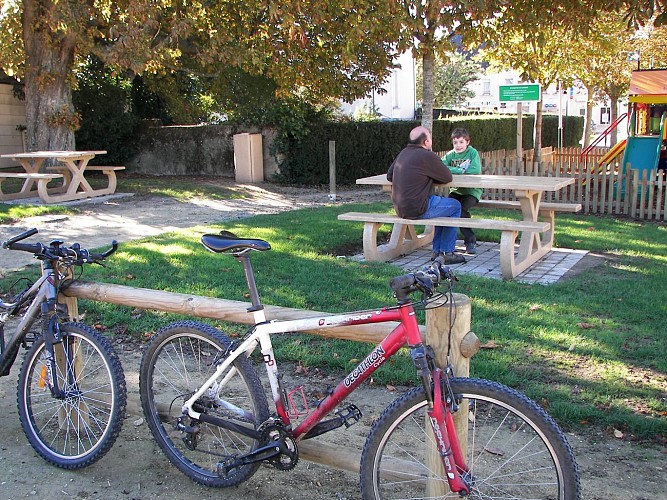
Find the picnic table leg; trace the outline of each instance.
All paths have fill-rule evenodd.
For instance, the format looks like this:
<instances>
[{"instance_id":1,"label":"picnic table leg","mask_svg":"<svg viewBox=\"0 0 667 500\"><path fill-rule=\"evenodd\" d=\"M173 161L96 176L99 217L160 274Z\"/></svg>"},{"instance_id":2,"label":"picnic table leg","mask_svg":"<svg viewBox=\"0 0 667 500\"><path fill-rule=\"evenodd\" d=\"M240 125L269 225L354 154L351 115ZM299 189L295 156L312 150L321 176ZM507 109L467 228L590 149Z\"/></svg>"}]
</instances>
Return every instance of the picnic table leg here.
<instances>
[{"instance_id":1,"label":"picnic table leg","mask_svg":"<svg viewBox=\"0 0 667 500\"><path fill-rule=\"evenodd\" d=\"M537 222L540 214L545 215L550 225L549 229L543 233L528 231L521 232L518 252L515 257L514 250L515 242L518 235L518 231L503 231L501 238L500 258L502 275L504 279L512 279L529 267L545 255L552 249L555 214L554 210L540 212L541 191L516 190L516 194L519 199L524 220L528 221Z\"/></svg>"},{"instance_id":2,"label":"picnic table leg","mask_svg":"<svg viewBox=\"0 0 667 500\"><path fill-rule=\"evenodd\" d=\"M26 173L39 173L42 165L45 159L41 158L36 158L31 161L27 159L19 161L20 162ZM32 188L35 183L35 179L30 178L26 178L19 194L17 194L17 198L26 198L31 196Z\"/></svg>"},{"instance_id":3,"label":"picnic table leg","mask_svg":"<svg viewBox=\"0 0 667 500\"><path fill-rule=\"evenodd\" d=\"M434 230L433 226L426 226L423 233L418 235L413 225L399 224L394 224L392 230L389 242L387 244L379 246L377 238L379 227L384 223L369 222L365 222L364 228L363 239L364 259L367 261L373 261L386 262L419 248L432 242Z\"/></svg>"},{"instance_id":4,"label":"picnic table leg","mask_svg":"<svg viewBox=\"0 0 667 500\"><path fill-rule=\"evenodd\" d=\"M80 160L62 159L60 161L66 164L71 174L71 179L66 194L70 196L76 195L80 186L82 187L84 192L92 192L93 189L84 177L84 172L88 162L93 157L87 157Z\"/></svg>"}]
</instances>

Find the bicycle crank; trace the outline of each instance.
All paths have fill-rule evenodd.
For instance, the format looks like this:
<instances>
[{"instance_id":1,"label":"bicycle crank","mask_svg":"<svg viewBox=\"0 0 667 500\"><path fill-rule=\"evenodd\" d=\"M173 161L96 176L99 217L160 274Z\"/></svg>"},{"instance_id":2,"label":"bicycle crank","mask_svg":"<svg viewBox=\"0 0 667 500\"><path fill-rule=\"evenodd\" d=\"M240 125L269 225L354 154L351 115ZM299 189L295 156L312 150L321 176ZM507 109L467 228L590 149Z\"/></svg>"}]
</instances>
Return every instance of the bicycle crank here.
<instances>
[{"instance_id":1,"label":"bicycle crank","mask_svg":"<svg viewBox=\"0 0 667 500\"><path fill-rule=\"evenodd\" d=\"M234 469L249 464L266 461L275 467L280 470L290 470L294 468L298 461L298 451L296 443L286 430L276 425L271 425L264 429L265 442L268 443L247 454L229 458L218 463L216 468L218 476L224 478Z\"/></svg>"}]
</instances>

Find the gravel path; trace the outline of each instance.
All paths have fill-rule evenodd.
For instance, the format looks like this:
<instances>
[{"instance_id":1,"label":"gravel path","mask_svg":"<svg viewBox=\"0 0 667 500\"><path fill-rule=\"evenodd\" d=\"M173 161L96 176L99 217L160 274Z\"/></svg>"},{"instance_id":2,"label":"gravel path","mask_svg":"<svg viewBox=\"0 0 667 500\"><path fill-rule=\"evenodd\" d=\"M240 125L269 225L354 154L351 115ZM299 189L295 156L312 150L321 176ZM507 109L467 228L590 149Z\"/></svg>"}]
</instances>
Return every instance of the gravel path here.
<instances>
[{"instance_id":1,"label":"gravel path","mask_svg":"<svg viewBox=\"0 0 667 500\"><path fill-rule=\"evenodd\" d=\"M107 246L113 239L122 242L198 225L245 218L260 214L268 214L331 203L327 192L315 189L282 187L270 184L248 185L237 185L230 181L222 180L221 185L236 192L238 197L221 200L198 198L182 201L167 197L119 195L72 203L79 212L74 215L51 215L30 217L13 224L0 225L0 241L4 241L13 236L33 227L39 229L39 235L32 237L30 241L48 242L56 238L62 239L68 244L78 242L88 249ZM34 258L26 253L0 250L0 276L35 262ZM388 196L376 189L352 189L337 193L335 203L347 203L357 201L387 200Z\"/></svg>"}]
</instances>

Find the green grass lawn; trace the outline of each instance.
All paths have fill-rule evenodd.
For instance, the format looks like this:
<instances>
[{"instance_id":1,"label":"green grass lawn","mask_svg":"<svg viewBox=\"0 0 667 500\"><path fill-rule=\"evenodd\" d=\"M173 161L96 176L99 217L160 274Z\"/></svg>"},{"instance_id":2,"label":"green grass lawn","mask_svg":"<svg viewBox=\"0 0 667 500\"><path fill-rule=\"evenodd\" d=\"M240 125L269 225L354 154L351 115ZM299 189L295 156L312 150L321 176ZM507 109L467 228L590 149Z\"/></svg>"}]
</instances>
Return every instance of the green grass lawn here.
<instances>
[{"instance_id":1,"label":"green grass lawn","mask_svg":"<svg viewBox=\"0 0 667 500\"><path fill-rule=\"evenodd\" d=\"M492 340L497 348L483 349L472 358L471 375L496 380L521 390L540 403L566 428L582 430L589 426L621 430L638 438L664 441L667 437L667 336L664 321L667 311L667 227L661 224L592 216L559 215L555 245L605 254L605 263L570 279L548 286L499 281L475 276L460 276L457 292L471 296L473 308L472 327L483 344ZM182 231L123 244L105 268L88 266L82 279L247 301L243 269L232 257L208 253L199 243L200 234L226 229L244 236L267 239L273 250L252 255L260 294L265 304L335 312L379 307L393 302L387 281L402 271L391 265L379 263L359 263L337 258L341 250L361 245L362 223L336 221L337 214L349 211L390 211L389 203L375 203L300 210ZM305 335L275 336L278 358L343 373L368 352L370 345ZM124 333L141 339L178 316L160 312L138 311L110 304L80 301L88 323L102 325L109 334ZM375 378L377 383L412 384L415 379L409 356L402 355ZM248 327L215 323L230 334L239 335ZM478 232L478 239L487 241L499 238L497 232ZM8 290L10 279L0 280L0 289ZM494 216L513 216L512 212L493 211Z\"/></svg>"}]
</instances>

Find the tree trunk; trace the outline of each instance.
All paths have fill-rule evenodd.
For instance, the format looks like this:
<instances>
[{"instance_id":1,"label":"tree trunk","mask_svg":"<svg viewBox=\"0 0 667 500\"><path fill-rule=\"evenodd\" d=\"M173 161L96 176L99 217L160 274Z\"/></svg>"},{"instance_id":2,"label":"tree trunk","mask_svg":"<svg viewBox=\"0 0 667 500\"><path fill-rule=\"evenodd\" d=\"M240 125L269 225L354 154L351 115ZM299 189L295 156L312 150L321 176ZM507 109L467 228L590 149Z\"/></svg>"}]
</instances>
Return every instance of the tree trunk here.
<instances>
[{"instance_id":1,"label":"tree trunk","mask_svg":"<svg viewBox=\"0 0 667 500\"><path fill-rule=\"evenodd\" d=\"M618 98L614 97L610 97L610 123L613 123L618 117ZM610 137L610 146L614 146L617 142L618 138L618 127L614 127L611 132ZM629 124L629 117L628 122Z\"/></svg>"},{"instance_id":2,"label":"tree trunk","mask_svg":"<svg viewBox=\"0 0 667 500\"><path fill-rule=\"evenodd\" d=\"M25 95L28 150L74 150L74 131L78 126L78 119L74 109L70 84L75 52L75 39L71 34L52 31L49 23L50 9L55 9L54 4L33 0L24 0L23 27L23 37L26 62L25 67Z\"/></svg>"},{"instance_id":3,"label":"tree trunk","mask_svg":"<svg viewBox=\"0 0 667 500\"><path fill-rule=\"evenodd\" d=\"M590 145L591 139L591 130L592 116L594 104L593 98L594 92L594 87L586 85L586 88L588 97L586 104L586 113L583 136L583 150Z\"/></svg>"},{"instance_id":4,"label":"tree trunk","mask_svg":"<svg viewBox=\"0 0 667 500\"><path fill-rule=\"evenodd\" d=\"M432 131L433 127L433 114L434 92L435 64L435 56L432 49L424 52L422 57L423 71L423 92L422 115L421 125Z\"/></svg>"},{"instance_id":5,"label":"tree trunk","mask_svg":"<svg viewBox=\"0 0 667 500\"><path fill-rule=\"evenodd\" d=\"M542 144L542 118L543 114L542 109L542 101L536 102L536 110L534 128L534 147L533 162L541 163L542 159L542 154L541 150Z\"/></svg>"}]
</instances>

